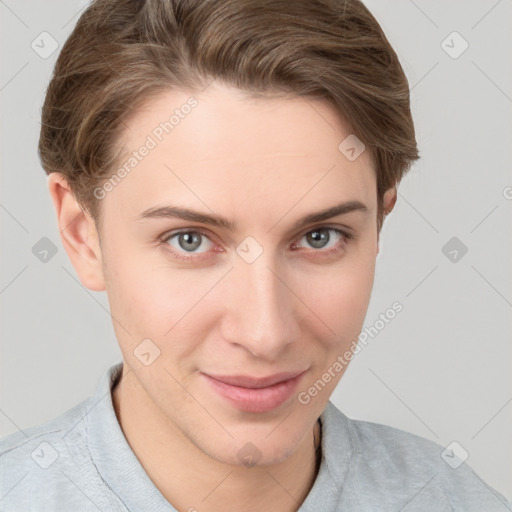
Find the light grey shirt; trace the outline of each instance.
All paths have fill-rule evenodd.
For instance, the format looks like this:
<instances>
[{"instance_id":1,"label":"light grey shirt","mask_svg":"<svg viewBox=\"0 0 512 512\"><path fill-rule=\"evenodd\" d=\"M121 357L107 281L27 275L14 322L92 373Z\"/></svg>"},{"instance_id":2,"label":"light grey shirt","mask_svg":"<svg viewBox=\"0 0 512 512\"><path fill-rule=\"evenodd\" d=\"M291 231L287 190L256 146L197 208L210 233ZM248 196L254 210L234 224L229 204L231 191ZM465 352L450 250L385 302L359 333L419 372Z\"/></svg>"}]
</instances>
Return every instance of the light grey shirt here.
<instances>
[{"instance_id":1,"label":"light grey shirt","mask_svg":"<svg viewBox=\"0 0 512 512\"><path fill-rule=\"evenodd\" d=\"M106 371L94 395L46 424L12 434L0 440L0 512L63 511L79 512L100 511L139 512L176 511L153 484L129 446L117 420L113 405L111 391L121 372L122 364L118 363ZM388 426L349 419L329 401L320 419L322 424L321 465L313 487L299 510L303 512L359 511L394 512L420 511L437 512L453 511L504 512L512 509L504 497L485 484L465 462L461 464L453 453L446 453L442 447L430 441ZM192 496L190 506L201 512L201 497Z\"/></svg>"}]
</instances>

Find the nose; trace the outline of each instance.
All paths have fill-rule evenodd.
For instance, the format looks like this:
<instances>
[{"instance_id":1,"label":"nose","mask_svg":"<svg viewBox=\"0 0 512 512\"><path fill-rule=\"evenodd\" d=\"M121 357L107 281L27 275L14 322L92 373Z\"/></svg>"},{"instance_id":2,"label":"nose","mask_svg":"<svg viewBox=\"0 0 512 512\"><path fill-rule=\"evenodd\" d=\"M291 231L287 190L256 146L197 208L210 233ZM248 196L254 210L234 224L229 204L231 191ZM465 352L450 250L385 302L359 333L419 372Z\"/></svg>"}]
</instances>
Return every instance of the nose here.
<instances>
[{"instance_id":1,"label":"nose","mask_svg":"<svg viewBox=\"0 0 512 512\"><path fill-rule=\"evenodd\" d=\"M251 263L239 260L230 274L228 295L230 299L226 309L226 315L223 332L224 339L230 343L242 346L256 357L270 361L276 361L294 340L297 340L300 332L297 320L296 313L299 301L294 295L293 290L285 271L276 266L275 261L268 252L264 251L257 260Z\"/></svg>"}]
</instances>

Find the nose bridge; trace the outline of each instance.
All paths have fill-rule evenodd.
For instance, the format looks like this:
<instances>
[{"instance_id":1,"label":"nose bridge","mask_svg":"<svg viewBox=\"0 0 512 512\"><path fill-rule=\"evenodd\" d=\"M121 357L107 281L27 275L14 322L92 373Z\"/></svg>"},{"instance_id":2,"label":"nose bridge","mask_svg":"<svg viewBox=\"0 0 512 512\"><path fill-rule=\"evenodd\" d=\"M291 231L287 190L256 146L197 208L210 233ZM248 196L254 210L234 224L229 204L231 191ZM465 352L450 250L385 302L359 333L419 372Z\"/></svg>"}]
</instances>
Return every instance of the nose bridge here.
<instances>
[{"instance_id":1,"label":"nose bridge","mask_svg":"<svg viewBox=\"0 0 512 512\"><path fill-rule=\"evenodd\" d=\"M275 260L269 250L264 252L255 260L249 263L241 258L236 262L234 275L236 291L231 315L232 325L232 330L228 337L230 341L244 346L255 355L272 358L278 355L283 348L297 337L297 327L294 319L293 308L293 295L290 291L280 280L283 279L275 269Z\"/></svg>"}]
</instances>

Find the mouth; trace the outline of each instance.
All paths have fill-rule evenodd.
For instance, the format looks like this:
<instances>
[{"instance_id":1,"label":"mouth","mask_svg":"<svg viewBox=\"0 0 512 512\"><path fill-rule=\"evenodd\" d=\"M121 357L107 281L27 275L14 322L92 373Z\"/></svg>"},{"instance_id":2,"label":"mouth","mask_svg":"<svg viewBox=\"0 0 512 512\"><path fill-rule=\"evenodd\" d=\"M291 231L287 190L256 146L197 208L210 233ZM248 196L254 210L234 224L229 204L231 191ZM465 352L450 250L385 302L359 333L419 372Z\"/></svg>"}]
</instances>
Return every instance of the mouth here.
<instances>
[{"instance_id":1,"label":"mouth","mask_svg":"<svg viewBox=\"0 0 512 512\"><path fill-rule=\"evenodd\" d=\"M290 399L307 370L295 372L285 372L261 378L246 376L225 376L201 374L207 381L212 389L225 400L233 406L240 410L247 412L266 412L275 409L283 404Z\"/></svg>"}]
</instances>

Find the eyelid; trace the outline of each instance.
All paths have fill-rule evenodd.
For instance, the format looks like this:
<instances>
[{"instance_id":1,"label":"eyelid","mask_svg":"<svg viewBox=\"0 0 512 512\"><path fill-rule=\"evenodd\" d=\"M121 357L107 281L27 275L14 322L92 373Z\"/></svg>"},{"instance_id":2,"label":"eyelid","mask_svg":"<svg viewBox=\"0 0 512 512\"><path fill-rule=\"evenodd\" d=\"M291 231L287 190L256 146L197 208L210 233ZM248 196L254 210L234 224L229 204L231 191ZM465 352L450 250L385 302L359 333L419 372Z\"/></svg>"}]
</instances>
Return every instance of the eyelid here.
<instances>
[{"instance_id":1,"label":"eyelid","mask_svg":"<svg viewBox=\"0 0 512 512\"><path fill-rule=\"evenodd\" d=\"M174 236L183 233L195 232L199 233L207 238L212 241L210 233L206 230L202 228L193 226L188 228L177 228L166 232L157 238L160 240L165 241Z\"/></svg>"},{"instance_id":2,"label":"eyelid","mask_svg":"<svg viewBox=\"0 0 512 512\"><path fill-rule=\"evenodd\" d=\"M318 223L300 231L293 237L293 240L300 238L313 231L316 229L331 229L341 231L347 238L351 239L355 238L355 234L353 228L345 225L333 225ZM192 226L185 228L176 228L176 229L167 231L158 237L158 240L165 241L171 237L180 233L197 232L201 234L213 242L212 237L209 232L209 230L199 227Z\"/></svg>"},{"instance_id":3,"label":"eyelid","mask_svg":"<svg viewBox=\"0 0 512 512\"><path fill-rule=\"evenodd\" d=\"M355 238L355 230L347 225L341 225L339 224L333 225L322 223L316 224L318 225L313 225L305 230L301 231L298 236L303 236L308 233L317 229L329 229L336 230L341 232L348 238Z\"/></svg>"}]
</instances>

